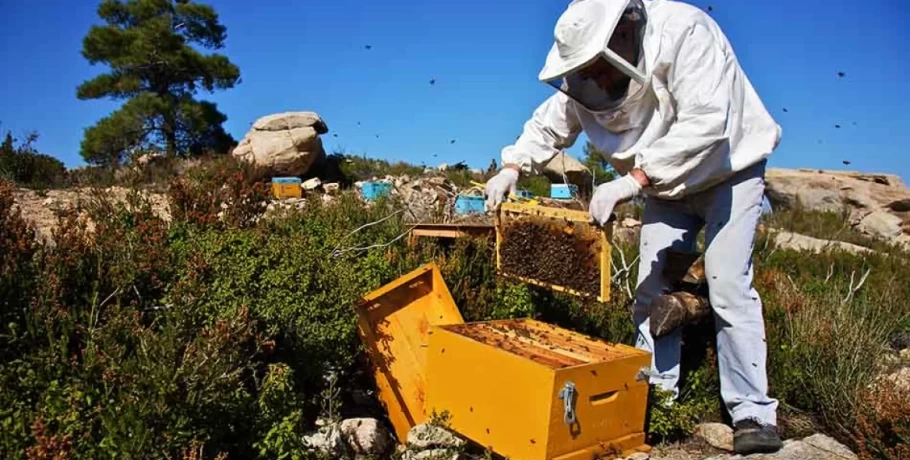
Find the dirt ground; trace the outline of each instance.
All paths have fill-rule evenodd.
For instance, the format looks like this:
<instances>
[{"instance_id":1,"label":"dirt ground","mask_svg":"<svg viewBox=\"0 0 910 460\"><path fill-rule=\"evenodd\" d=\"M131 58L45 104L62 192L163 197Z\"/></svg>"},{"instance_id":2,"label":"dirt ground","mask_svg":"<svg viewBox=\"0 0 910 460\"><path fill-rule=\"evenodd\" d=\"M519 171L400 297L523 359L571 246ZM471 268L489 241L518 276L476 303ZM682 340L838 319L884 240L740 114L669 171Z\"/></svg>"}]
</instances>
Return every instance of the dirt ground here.
<instances>
[{"instance_id":1,"label":"dirt ground","mask_svg":"<svg viewBox=\"0 0 910 460\"><path fill-rule=\"evenodd\" d=\"M125 200L129 189L121 187L111 187L105 189L97 190L83 188L60 190L51 190L41 193L34 190L21 188L17 189L14 196L16 203L22 211L23 217L35 226L40 236L44 238L50 238L52 230L56 227L58 211L88 200L96 193L105 193L119 201ZM170 218L166 196L156 193L149 193L150 198L154 211L166 219Z\"/></svg>"}]
</instances>

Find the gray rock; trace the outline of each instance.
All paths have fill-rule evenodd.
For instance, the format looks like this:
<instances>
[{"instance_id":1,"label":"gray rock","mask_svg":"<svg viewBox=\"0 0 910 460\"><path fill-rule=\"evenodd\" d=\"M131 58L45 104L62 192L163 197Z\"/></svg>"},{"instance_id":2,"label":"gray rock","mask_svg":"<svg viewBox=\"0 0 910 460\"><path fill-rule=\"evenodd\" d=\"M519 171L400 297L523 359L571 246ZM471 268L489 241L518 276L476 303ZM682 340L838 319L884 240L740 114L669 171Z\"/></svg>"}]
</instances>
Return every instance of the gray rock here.
<instances>
[{"instance_id":1,"label":"gray rock","mask_svg":"<svg viewBox=\"0 0 910 460\"><path fill-rule=\"evenodd\" d=\"M910 367L905 367L891 374L886 377L887 381L894 386L897 390L910 390Z\"/></svg>"},{"instance_id":2,"label":"gray rock","mask_svg":"<svg viewBox=\"0 0 910 460\"><path fill-rule=\"evenodd\" d=\"M733 451L733 429L727 425L719 423L707 423L696 426L695 436L703 440L715 448L727 451Z\"/></svg>"},{"instance_id":3,"label":"gray rock","mask_svg":"<svg viewBox=\"0 0 910 460\"><path fill-rule=\"evenodd\" d=\"M650 459L650 455L646 453L639 452L625 458L625 460L648 460Z\"/></svg>"},{"instance_id":4,"label":"gray rock","mask_svg":"<svg viewBox=\"0 0 910 460\"><path fill-rule=\"evenodd\" d=\"M900 236L903 232L902 225L903 219L886 211L875 211L865 216L860 222L857 228L862 232L872 236L887 239L892 239Z\"/></svg>"},{"instance_id":5,"label":"gray rock","mask_svg":"<svg viewBox=\"0 0 910 460\"><path fill-rule=\"evenodd\" d=\"M743 459L768 460L856 460L858 457L845 446L827 436L821 434L817 434L801 440L785 440L783 449L773 454L757 454L744 457L740 455L719 455L711 457L704 460L739 460Z\"/></svg>"},{"instance_id":6,"label":"gray rock","mask_svg":"<svg viewBox=\"0 0 910 460\"><path fill-rule=\"evenodd\" d=\"M301 187L306 190L313 190L320 186L322 181L318 178L314 177L314 178L309 179L301 184Z\"/></svg>"},{"instance_id":7,"label":"gray rock","mask_svg":"<svg viewBox=\"0 0 910 460\"><path fill-rule=\"evenodd\" d=\"M871 236L884 238L899 244L910 243L910 217L906 214L910 206L910 191L897 176L886 174L868 174L845 171L794 170L769 168L766 173L766 190L772 204L788 207L800 206L813 210L841 212L848 211L851 216L850 222L859 230Z\"/></svg>"},{"instance_id":8,"label":"gray rock","mask_svg":"<svg viewBox=\"0 0 910 460\"><path fill-rule=\"evenodd\" d=\"M263 169L263 173L272 175L299 176L305 174L313 165L325 158L325 152L319 135L327 131L325 124L314 112L289 112L266 116L256 121L232 153L237 158L251 163Z\"/></svg>"},{"instance_id":9,"label":"gray rock","mask_svg":"<svg viewBox=\"0 0 910 460\"><path fill-rule=\"evenodd\" d=\"M856 254L871 253L871 249L858 245L840 241L826 240L791 232L775 230L771 230L773 234L775 244L781 249L786 249L798 251L817 252L823 252L832 249L837 249Z\"/></svg>"},{"instance_id":10,"label":"gray rock","mask_svg":"<svg viewBox=\"0 0 910 460\"><path fill-rule=\"evenodd\" d=\"M419 449L444 448L459 448L464 446L466 442L445 429L440 427L427 424L415 425L408 433L407 438L407 446Z\"/></svg>"},{"instance_id":11,"label":"gray rock","mask_svg":"<svg viewBox=\"0 0 910 460\"><path fill-rule=\"evenodd\" d=\"M803 442L818 449L829 452L839 457L854 459L858 457L851 450L831 437L821 434L816 434L814 435L803 439Z\"/></svg>"},{"instance_id":12,"label":"gray rock","mask_svg":"<svg viewBox=\"0 0 910 460\"><path fill-rule=\"evenodd\" d=\"M424 450L421 451L408 450L401 456L401 460L462 460L462 455L458 452L451 449L441 448L436 449Z\"/></svg>"},{"instance_id":13,"label":"gray rock","mask_svg":"<svg viewBox=\"0 0 910 460\"><path fill-rule=\"evenodd\" d=\"M392 440L390 435L386 429L378 420L371 418L358 418L345 420L340 425L340 431L348 448L356 455L380 456L389 451L392 445Z\"/></svg>"},{"instance_id":14,"label":"gray rock","mask_svg":"<svg viewBox=\"0 0 910 460\"><path fill-rule=\"evenodd\" d=\"M347 449L340 428L338 424L332 424L321 427L316 433L302 437L303 444L309 449L316 451L333 458L339 458L346 455Z\"/></svg>"},{"instance_id":15,"label":"gray rock","mask_svg":"<svg viewBox=\"0 0 910 460\"><path fill-rule=\"evenodd\" d=\"M328 132L328 129L324 122L318 114L314 112L283 112L262 117L255 121L252 128L259 131L282 131L305 127L312 127L319 134L324 134Z\"/></svg>"}]
</instances>

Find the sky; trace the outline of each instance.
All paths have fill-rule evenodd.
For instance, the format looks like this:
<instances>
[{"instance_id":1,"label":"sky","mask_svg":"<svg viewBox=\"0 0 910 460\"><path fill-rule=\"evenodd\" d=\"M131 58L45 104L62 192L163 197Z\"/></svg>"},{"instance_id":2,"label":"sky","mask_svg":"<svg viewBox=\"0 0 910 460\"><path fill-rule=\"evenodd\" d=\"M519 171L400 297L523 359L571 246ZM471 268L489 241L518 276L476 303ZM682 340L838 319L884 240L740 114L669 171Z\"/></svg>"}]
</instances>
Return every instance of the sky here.
<instances>
[{"instance_id":1,"label":"sky","mask_svg":"<svg viewBox=\"0 0 910 460\"><path fill-rule=\"evenodd\" d=\"M528 116L553 91L535 78L552 43L554 23L567 4L567 0L354 1L211 0L229 34L222 51L241 69L242 82L233 89L197 96L215 102L228 117L225 128L239 141L257 117L283 111L317 111L331 129L323 139L327 150L433 165L466 161L472 166L484 167L516 138ZM910 2L902 0L872 0L857 2L762 0L709 0L690 3L710 12L727 35L749 79L783 131L782 143L770 158L771 167L798 167L896 173L910 182L910 28ZM81 40L92 25L100 23L92 0L0 0L0 130L20 135L32 130L41 133L36 147L74 167L84 164L78 152L83 130L119 106L120 102L104 100L78 101L75 86L107 70L102 66L90 66L81 55ZM583 138L569 151L579 154Z\"/></svg>"}]
</instances>

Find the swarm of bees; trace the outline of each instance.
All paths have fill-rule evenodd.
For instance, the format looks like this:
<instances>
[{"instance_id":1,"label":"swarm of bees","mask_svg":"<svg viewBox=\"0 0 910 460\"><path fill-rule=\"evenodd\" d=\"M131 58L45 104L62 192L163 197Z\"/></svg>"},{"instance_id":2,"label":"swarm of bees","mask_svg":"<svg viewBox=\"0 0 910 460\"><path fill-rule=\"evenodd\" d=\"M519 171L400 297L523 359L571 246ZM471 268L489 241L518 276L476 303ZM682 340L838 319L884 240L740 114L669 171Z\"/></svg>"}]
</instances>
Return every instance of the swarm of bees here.
<instances>
[{"instance_id":1,"label":"swarm of bees","mask_svg":"<svg viewBox=\"0 0 910 460\"><path fill-rule=\"evenodd\" d=\"M568 288L582 293L596 295L600 293L599 236L595 231L582 224L576 224L572 232L567 232L563 222L554 222L550 219L523 218L507 223L503 228L502 240L500 244L500 260L503 272L508 274Z\"/></svg>"}]
</instances>

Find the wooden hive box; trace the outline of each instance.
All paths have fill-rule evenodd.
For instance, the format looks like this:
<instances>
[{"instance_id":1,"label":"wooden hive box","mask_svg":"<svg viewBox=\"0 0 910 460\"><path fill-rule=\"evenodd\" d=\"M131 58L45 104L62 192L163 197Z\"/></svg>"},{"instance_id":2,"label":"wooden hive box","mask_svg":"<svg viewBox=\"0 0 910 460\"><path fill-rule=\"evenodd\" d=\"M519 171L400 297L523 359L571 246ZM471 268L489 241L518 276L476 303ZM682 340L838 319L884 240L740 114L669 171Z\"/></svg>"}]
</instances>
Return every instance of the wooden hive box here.
<instances>
[{"instance_id":1,"label":"wooden hive box","mask_svg":"<svg viewBox=\"0 0 910 460\"><path fill-rule=\"evenodd\" d=\"M358 331L371 363L380 401L385 408L399 440L405 440L408 432L412 427L425 421L426 361L430 326L444 324L463 324L463 319L436 265L431 263L414 270L362 298L357 309L359 320Z\"/></svg>"},{"instance_id":2,"label":"wooden hive box","mask_svg":"<svg viewBox=\"0 0 910 460\"><path fill-rule=\"evenodd\" d=\"M292 177L273 177L271 183L271 188L274 197L279 199L294 198L302 198L302 182L300 178Z\"/></svg>"},{"instance_id":3,"label":"wooden hive box","mask_svg":"<svg viewBox=\"0 0 910 460\"><path fill-rule=\"evenodd\" d=\"M502 275L519 279L525 282L578 296L594 298L602 302L610 301L611 269L611 225L603 229L591 224L588 212L576 210L512 203L502 203L496 224L496 258L497 270ZM548 234L540 231L525 233L521 238L512 235L519 235L521 225L532 221L536 226L545 225L556 233L559 244L571 244L575 254L588 253L591 263L591 267L579 267L570 256L571 251L544 251L554 242ZM571 267L571 272L558 281L547 277L560 276L554 268L561 265ZM568 285L574 281L584 285ZM536 267L540 267L536 274L532 273ZM542 257L551 257L547 261Z\"/></svg>"},{"instance_id":4,"label":"wooden hive box","mask_svg":"<svg viewBox=\"0 0 910 460\"><path fill-rule=\"evenodd\" d=\"M452 429L496 453L512 459L529 460L587 460L602 455L628 456L636 452L648 452L644 431L648 386L646 381L637 379L640 371L650 365L650 354L628 346L609 343L533 320L502 321L436 326L431 328L427 361L427 395L425 412L449 412ZM566 395L572 402L566 406Z\"/></svg>"}]
</instances>

